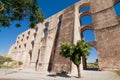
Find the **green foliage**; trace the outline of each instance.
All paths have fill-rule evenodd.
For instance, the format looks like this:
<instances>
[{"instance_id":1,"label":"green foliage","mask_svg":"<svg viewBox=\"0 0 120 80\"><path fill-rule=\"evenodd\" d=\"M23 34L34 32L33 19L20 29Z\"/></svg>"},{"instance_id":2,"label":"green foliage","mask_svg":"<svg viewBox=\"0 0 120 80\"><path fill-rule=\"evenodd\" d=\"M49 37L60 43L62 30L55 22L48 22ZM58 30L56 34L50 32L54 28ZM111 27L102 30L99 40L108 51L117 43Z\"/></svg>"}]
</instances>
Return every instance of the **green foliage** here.
<instances>
[{"instance_id":1,"label":"green foliage","mask_svg":"<svg viewBox=\"0 0 120 80\"><path fill-rule=\"evenodd\" d=\"M75 52L80 54L80 56L83 56L87 58L90 54L89 50L90 52L90 49L89 44L84 42L83 38L80 42L80 40L77 42L76 49L75 51L77 51Z\"/></svg>"},{"instance_id":2,"label":"green foliage","mask_svg":"<svg viewBox=\"0 0 120 80\"><path fill-rule=\"evenodd\" d=\"M61 50L60 55L67 58L69 57L72 62L76 65L79 66L81 62L81 56L83 56L88 57L90 53L89 52L90 48L88 44L84 42L84 40L79 41L81 40L79 40L76 45L68 43L63 43L61 46Z\"/></svg>"},{"instance_id":3,"label":"green foliage","mask_svg":"<svg viewBox=\"0 0 120 80\"><path fill-rule=\"evenodd\" d=\"M79 66L81 63L81 59L80 58L82 57L78 55L80 54L75 53L77 54L73 54L70 58L71 61L77 66Z\"/></svg>"},{"instance_id":4,"label":"green foliage","mask_svg":"<svg viewBox=\"0 0 120 80\"><path fill-rule=\"evenodd\" d=\"M14 21L20 21L25 19L29 19L28 20L30 23L30 28L34 28L37 23L45 21L44 20L44 16L42 12L41 12L39 7L37 3L37 0L19 0L21 1L17 0L0 0L0 27L9 27L11 22ZM20 27L21 26L19 22L18 24L17 22L16 27Z\"/></svg>"},{"instance_id":5,"label":"green foliage","mask_svg":"<svg viewBox=\"0 0 120 80\"><path fill-rule=\"evenodd\" d=\"M79 66L81 63L81 58L82 56L86 57L89 56L90 52L89 54L89 50L90 48L88 44L84 42L84 40L79 41L81 40L79 40L76 45L69 43L63 43L61 46L61 50L60 55L67 58L71 58L69 59L77 66L78 74L78 78L80 78L80 71Z\"/></svg>"},{"instance_id":6,"label":"green foliage","mask_svg":"<svg viewBox=\"0 0 120 80\"><path fill-rule=\"evenodd\" d=\"M73 55L75 47L73 44L67 43L63 43L61 46L61 50L60 54L65 57L68 58L66 57L71 57Z\"/></svg>"},{"instance_id":7,"label":"green foliage","mask_svg":"<svg viewBox=\"0 0 120 80\"><path fill-rule=\"evenodd\" d=\"M11 58L7 57L0 56L0 64L3 64L5 62L9 62L13 61Z\"/></svg>"}]
</instances>

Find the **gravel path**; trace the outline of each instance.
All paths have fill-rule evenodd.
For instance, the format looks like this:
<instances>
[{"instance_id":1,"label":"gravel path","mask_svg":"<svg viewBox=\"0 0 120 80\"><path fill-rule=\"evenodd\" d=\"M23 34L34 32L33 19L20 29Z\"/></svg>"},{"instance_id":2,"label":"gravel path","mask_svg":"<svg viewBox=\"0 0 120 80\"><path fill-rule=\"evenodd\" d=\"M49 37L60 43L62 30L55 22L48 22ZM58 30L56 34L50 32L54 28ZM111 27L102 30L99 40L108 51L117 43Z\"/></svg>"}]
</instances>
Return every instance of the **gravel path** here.
<instances>
[{"instance_id":1,"label":"gravel path","mask_svg":"<svg viewBox=\"0 0 120 80\"><path fill-rule=\"evenodd\" d=\"M106 71L83 71L81 72L82 76L83 77L79 79L75 77L78 75L76 74L78 73L76 73L69 75L55 74L50 74L46 72L39 72L28 69L21 70L19 69L16 69L12 70L0 70L0 80L120 80L120 77L115 74L117 73Z\"/></svg>"}]
</instances>

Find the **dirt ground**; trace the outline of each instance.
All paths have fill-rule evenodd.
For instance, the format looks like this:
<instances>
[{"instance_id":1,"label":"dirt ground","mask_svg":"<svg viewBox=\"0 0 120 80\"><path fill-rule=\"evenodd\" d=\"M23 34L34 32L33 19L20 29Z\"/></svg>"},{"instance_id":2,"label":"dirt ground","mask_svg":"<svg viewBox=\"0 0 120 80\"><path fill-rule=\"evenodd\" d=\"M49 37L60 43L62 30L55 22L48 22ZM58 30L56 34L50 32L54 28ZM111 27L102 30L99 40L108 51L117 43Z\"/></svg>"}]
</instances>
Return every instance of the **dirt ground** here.
<instances>
[{"instance_id":1,"label":"dirt ground","mask_svg":"<svg viewBox=\"0 0 120 80\"><path fill-rule=\"evenodd\" d=\"M40 72L29 69L13 69L9 70L11 69L8 70L4 69L0 69L0 80L120 80L120 78L115 72L105 71L93 71L89 70L81 71L81 73L82 77L80 79L76 78L77 76L77 72L72 74L64 75L66 74L56 74L45 72Z\"/></svg>"}]
</instances>

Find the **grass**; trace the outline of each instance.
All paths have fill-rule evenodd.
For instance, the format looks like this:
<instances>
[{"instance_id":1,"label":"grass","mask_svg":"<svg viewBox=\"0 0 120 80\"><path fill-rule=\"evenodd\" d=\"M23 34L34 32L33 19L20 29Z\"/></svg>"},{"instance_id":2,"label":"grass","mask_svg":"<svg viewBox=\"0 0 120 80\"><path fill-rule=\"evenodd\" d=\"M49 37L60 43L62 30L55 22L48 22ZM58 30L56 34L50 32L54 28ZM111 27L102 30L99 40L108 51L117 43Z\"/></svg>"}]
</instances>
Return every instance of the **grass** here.
<instances>
[{"instance_id":1,"label":"grass","mask_svg":"<svg viewBox=\"0 0 120 80\"><path fill-rule=\"evenodd\" d=\"M118 73L116 74L120 76L120 70L115 72Z\"/></svg>"}]
</instances>

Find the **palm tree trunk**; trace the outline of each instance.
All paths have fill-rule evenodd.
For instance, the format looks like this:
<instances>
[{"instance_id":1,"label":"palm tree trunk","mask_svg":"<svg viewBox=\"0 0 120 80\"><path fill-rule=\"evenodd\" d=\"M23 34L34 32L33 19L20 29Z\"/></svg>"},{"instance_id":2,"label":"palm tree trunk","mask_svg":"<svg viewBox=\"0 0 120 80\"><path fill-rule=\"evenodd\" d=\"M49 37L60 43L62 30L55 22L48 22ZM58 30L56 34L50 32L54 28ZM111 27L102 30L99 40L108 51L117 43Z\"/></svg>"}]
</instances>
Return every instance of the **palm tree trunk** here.
<instances>
[{"instance_id":1,"label":"palm tree trunk","mask_svg":"<svg viewBox=\"0 0 120 80\"><path fill-rule=\"evenodd\" d=\"M80 78L81 77L79 65L77 67L78 74L78 78Z\"/></svg>"}]
</instances>

